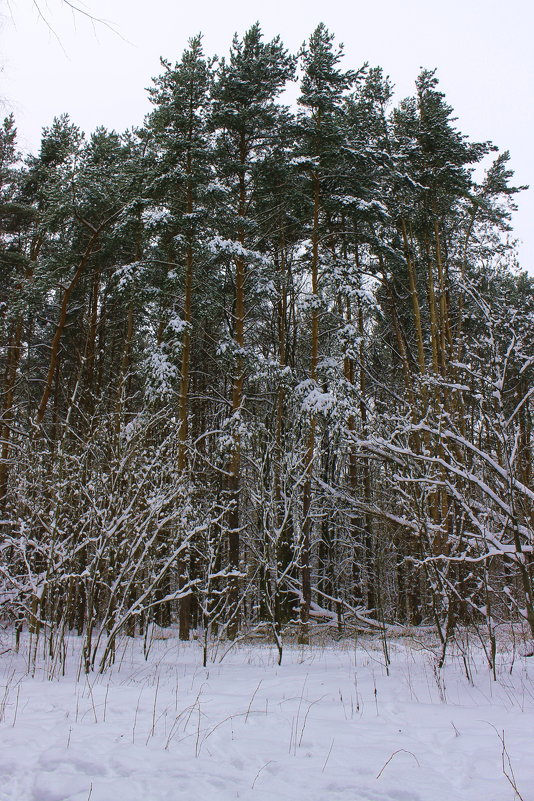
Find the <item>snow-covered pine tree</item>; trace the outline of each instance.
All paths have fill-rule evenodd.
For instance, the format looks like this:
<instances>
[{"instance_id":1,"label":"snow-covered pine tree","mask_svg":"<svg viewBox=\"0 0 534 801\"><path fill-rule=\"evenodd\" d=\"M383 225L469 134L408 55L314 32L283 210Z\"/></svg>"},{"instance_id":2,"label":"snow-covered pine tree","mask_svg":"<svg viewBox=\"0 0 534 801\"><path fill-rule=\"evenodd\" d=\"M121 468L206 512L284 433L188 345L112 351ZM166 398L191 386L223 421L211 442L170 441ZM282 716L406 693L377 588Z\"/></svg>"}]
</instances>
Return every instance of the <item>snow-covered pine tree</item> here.
<instances>
[{"instance_id":1,"label":"snow-covered pine tree","mask_svg":"<svg viewBox=\"0 0 534 801\"><path fill-rule=\"evenodd\" d=\"M309 410L309 424L303 464L304 471L300 547L301 580L300 584L301 624L301 638L304 643L308 637L307 629L312 598L311 581L311 559L313 524L312 494L316 444L317 413L321 405L321 389L319 381L320 337L320 319L325 310L325 299L322 294L321 279L329 259L328 248L332 246L328 240L329 228L329 208L340 182L340 155L346 140L343 107L344 94L354 85L357 75L351 71L342 71L338 66L342 56L342 46L334 46L334 36L321 22L302 49L301 64L303 73L298 101L304 110L299 116L299 138L297 146L296 165L307 177L306 195L309 209L308 231L310 343L307 397L304 402Z\"/></svg>"},{"instance_id":2,"label":"snow-covered pine tree","mask_svg":"<svg viewBox=\"0 0 534 801\"><path fill-rule=\"evenodd\" d=\"M254 276L264 259L259 247L260 233L255 215L253 184L256 170L270 148L278 115L275 101L294 72L294 59L290 56L278 37L269 42L264 42L259 23L255 23L245 34L241 40L235 35L228 60L221 59L212 91L213 105L212 123L216 137L216 173L219 180L227 189L228 200L219 218L220 233L213 241L213 249L226 265L234 289L229 332L232 360L230 415L226 423L231 442L229 447L226 488L228 514L225 528L228 540L229 589L230 615L228 629L229 636L234 637L238 631L241 509L241 444L246 425L245 403L246 399L247 299L254 291Z\"/></svg>"}]
</instances>

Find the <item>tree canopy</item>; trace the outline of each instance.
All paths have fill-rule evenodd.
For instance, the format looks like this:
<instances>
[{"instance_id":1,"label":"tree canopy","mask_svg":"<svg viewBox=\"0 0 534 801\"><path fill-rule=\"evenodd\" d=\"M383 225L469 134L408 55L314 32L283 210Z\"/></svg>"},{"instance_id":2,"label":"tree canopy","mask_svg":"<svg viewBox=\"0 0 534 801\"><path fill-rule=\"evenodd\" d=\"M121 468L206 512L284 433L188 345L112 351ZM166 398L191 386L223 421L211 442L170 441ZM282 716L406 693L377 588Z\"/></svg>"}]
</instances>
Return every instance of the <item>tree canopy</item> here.
<instances>
[{"instance_id":1,"label":"tree canopy","mask_svg":"<svg viewBox=\"0 0 534 801\"><path fill-rule=\"evenodd\" d=\"M534 288L531 277L517 269L508 231L517 192L507 153L462 135L433 69L416 78L414 95L393 106L393 86L379 67L342 68L342 47L321 23L294 57L277 37L266 42L257 23L232 42L228 58L207 58L197 35L176 63L164 60L149 92L153 108L138 128L120 133L99 128L88 137L64 114L44 129L39 153L23 157L17 149L15 119L9 116L0 130L0 520L3 542L0 564L3 615L56 643L73 627L84 637L86 670L113 660L117 635L178 622L183 639L199 628L206 639L265 629L281 649L285 632L296 632L304 642L315 625L382 627L392 622L436 624L444 649L460 624L493 629L500 620L523 620L534 636L532 445ZM297 77L301 86L296 109L283 105L283 91Z\"/></svg>"}]
</instances>

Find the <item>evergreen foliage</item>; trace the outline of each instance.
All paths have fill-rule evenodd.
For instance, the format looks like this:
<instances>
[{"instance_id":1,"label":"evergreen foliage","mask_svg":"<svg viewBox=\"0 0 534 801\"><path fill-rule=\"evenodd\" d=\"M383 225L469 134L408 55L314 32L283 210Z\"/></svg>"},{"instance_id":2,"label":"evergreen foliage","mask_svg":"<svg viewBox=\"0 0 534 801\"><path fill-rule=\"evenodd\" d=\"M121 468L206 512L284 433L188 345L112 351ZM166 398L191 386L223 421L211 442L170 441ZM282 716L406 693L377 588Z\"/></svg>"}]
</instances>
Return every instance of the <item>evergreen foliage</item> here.
<instances>
[{"instance_id":1,"label":"evergreen foliage","mask_svg":"<svg viewBox=\"0 0 534 801\"><path fill-rule=\"evenodd\" d=\"M201 36L193 37L179 62L165 61L149 92L153 108L140 128L120 134L100 128L87 138L64 114L44 129L39 153L21 159L13 116L0 128L0 522L3 540L0 562L2 615L58 648L66 631L76 629L84 638L85 669L104 668L114 658L117 636L178 622L182 639L201 630L207 654L211 638L267 629L282 653L284 633L295 632L305 642L314 625L383 627L390 623L435 623L445 649L460 624L484 628L490 637L502 620L524 620L534 637L532 442L534 285L516 266L508 235L516 193L508 153L498 153L480 180L476 177L495 146L469 141L458 129L434 71L422 70L413 96L392 107L393 87L379 68L342 69L342 49L321 23L295 58L278 38L266 42L257 23L219 60L204 57ZM278 98L299 72L298 110L287 108Z\"/></svg>"}]
</instances>

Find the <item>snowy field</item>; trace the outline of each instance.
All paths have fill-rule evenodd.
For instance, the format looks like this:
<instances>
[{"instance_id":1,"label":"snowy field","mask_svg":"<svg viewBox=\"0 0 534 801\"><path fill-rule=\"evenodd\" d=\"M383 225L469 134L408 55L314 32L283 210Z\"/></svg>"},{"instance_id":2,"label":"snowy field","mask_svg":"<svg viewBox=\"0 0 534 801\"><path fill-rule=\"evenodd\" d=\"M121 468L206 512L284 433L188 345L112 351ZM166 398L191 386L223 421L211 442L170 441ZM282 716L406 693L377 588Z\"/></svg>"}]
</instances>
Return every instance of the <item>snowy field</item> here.
<instances>
[{"instance_id":1,"label":"snowy field","mask_svg":"<svg viewBox=\"0 0 534 801\"><path fill-rule=\"evenodd\" d=\"M534 801L534 658L526 658L510 645L500 658L495 682L479 649L472 645L465 651L466 661L452 653L441 672L430 643L399 638L389 642L391 664L387 675L381 641L368 638L329 646L286 647L282 666L276 665L276 651L263 644L237 645L224 656L222 647L207 668L201 667L201 647L198 643L182 644L173 638L154 641L146 662L141 642L124 642L116 666L104 675L78 676L78 642L71 640L66 675L48 679L49 665L42 665L31 678L25 667L25 650L16 656L4 634L0 651L0 801L340 801Z\"/></svg>"}]
</instances>

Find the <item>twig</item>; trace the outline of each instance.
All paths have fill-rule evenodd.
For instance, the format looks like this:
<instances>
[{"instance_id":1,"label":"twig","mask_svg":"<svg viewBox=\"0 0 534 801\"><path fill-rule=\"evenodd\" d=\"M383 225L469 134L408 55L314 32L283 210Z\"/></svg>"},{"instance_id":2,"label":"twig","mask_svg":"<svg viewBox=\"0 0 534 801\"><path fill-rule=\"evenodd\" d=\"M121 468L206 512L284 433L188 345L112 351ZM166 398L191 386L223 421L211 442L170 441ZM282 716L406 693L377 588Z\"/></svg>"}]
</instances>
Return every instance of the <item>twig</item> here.
<instances>
[{"instance_id":1,"label":"twig","mask_svg":"<svg viewBox=\"0 0 534 801\"><path fill-rule=\"evenodd\" d=\"M93 689L91 685L87 676L86 677L86 681L91 701L92 709L95 721L95 723L98 723L98 719L97 717L95 701L94 700Z\"/></svg>"},{"instance_id":2,"label":"twig","mask_svg":"<svg viewBox=\"0 0 534 801\"><path fill-rule=\"evenodd\" d=\"M336 738L333 738L327 756L323 765L321 773L322 772L323 774L332 751L335 739Z\"/></svg>"},{"instance_id":3,"label":"twig","mask_svg":"<svg viewBox=\"0 0 534 801\"><path fill-rule=\"evenodd\" d=\"M247 723L248 719L251 709L252 704L257 693L262 683L262 679L261 678L250 700L247 710L245 718L245 723Z\"/></svg>"},{"instance_id":4,"label":"twig","mask_svg":"<svg viewBox=\"0 0 534 801\"><path fill-rule=\"evenodd\" d=\"M14 717L12 726L15 727L17 717L19 702L20 688L20 684L18 684L17 689Z\"/></svg>"},{"instance_id":5,"label":"twig","mask_svg":"<svg viewBox=\"0 0 534 801\"><path fill-rule=\"evenodd\" d=\"M154 736L155 732L156 718L156 711L158 694L159 686L159 674L157 680L154 698L152 718L152 726L147 738L146 744L148 744L149 739Z\"/></svg>"},{"instance_id":6,"label":"twig","mask_svg":"<svg viewBox=\"0 0 534 801\"><path fill-rule=\"evenodd\" d=\"M262 766L257 773L251 786L251 789L254 789L255 784L260 774L268 765L272 763L272 760L270 760Z\"/></svg>"},{"instance_id":7,"label":"twig","mask_svg":"<svg viewBox=\"0 0 534 801\"><path fill-rule=\"evenodd\" d=\"M319 698L309 704L308 709L304 717L304 721L302 726L298 744L299 747L301 747L304 731L309 713L311 709L314 705L322 700L326 697L326 694Z\"/></svg>"},{"instance_id":8,"label":"twig","mask_svg":"<svg viewBox=\"0 0 534 801\"><path fill-rule=\"evenodd\" d=\"M132 731L132 744L135 744L135 733L140 703L141 696L143 691L142 687L137 701L137 703L135 711L134 719Z\"/></svg>"},{"instance_id":9,"label":"twig","mask_svg":"<svg viewBox=\"0 0 534 801\"><path fill-rule=\"evenodd\" d=\"M380 778L380 777L387 766L391 761L395 755L401 752L407 753L413 756L419 768L420 764L416 756L410 751L402 748L393 752L381 769L377 775L376 779Z\"/></svg>"},{"instance_id":10,"label":"twig","mask_svg":"<svg viewBox=\"0 0 534 801\"><path fill-rule=\"evenodd\" d=\"M501 743L502 747L501 757L502 763L502 771L504 775L513 789L516 797L521 801L525 800L519 791L508 751L505 744L505 735L504 728L501 735L493 724L490 724L495 731Z\"/></svg>"}]
</instances>

